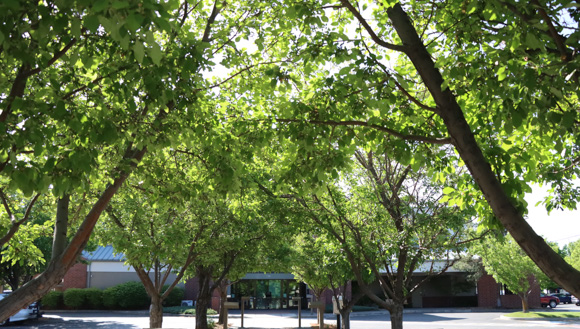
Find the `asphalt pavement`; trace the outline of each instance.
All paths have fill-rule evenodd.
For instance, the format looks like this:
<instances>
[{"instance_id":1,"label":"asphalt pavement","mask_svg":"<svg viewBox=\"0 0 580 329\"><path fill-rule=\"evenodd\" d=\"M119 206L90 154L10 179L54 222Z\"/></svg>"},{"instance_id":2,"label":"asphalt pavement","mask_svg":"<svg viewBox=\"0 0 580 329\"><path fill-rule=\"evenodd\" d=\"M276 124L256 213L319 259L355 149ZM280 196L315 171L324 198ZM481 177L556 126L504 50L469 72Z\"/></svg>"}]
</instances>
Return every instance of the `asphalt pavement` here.
<instances>
[{"instance_id":1,"label":"asphalt pavement","mask_svg":"<svg viewBox=\"0 0 580 329\"><path fill-rule=\"evenodd\" d=\"M580 329L580 321L548 321L512 320L501 317L509 310L481 309L406 309L404 313L404 329L491 329L540 328L573 328ZM149 327L149 319L146 311L129 312L115 311L69 311L67 312L47 312L43 318L36 320L9 324L8 328L49 329L61 328L74 329L137 329ZM244 328L298 328L297 311L245 311L244 322ZM380 311L361 312L351 313L351 329L366 329L391 328L387 311ZM164 328L195 329L195 319L191 317L165 315L163 324ZM310 328L316 321L315 314L306 309L302 314L301 328ZM229 319L230 328L241 328L241 315L239 310L232 310ZM559 305L555 310L541 309L545 311L580 311L580 307L573 305ZM326 314L325 319L325 324L336 324L336 315Z\"/></svg>"}]
</instances>

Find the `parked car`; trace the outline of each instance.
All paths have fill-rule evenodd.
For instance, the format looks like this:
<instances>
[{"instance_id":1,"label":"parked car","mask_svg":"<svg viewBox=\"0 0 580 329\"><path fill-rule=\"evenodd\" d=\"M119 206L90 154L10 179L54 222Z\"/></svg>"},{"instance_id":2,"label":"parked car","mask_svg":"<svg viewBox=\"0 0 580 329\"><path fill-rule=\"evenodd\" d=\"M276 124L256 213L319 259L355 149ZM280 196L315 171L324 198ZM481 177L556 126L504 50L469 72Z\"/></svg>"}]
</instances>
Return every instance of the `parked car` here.
<instances>
[{"instance_id":1,"label":"parked car","mask_svg":"<svg viewBox=\"0 0 580 329\"><path fill-rule=\"evenodd\" d=\"M549 295L552 296L557 297L562 304L568 304L572 303L572 295L567 293L557 293Z\"/></svg>"},{"instance_id":2,"label":"parked car","mask_svg":"<svg viewBox=\"0 0 580 329\"><path fill-rule=\"evenodd\" d=\"M550 306L551 308L555 308L560 302L560 300L558 298L558 297L546 295L542 293L540 294L541 306L544 307Z\"/></svg>"},{"instance_id":3,"label":"parked car","mask_svg":"<svg viewBox=\"0 0 580 329\"><path fill-rule=\"evenodd\" d=\"M35 319L41 316L40 307L39 302L35 302L22 309L17 313L12 316L8 319L2 322L0 322L0 326L5 325L10 322L23 321L31 319ZM8 294L3 292L0 296L0 300L4 299Z\"/></svg>"}]
</instances>

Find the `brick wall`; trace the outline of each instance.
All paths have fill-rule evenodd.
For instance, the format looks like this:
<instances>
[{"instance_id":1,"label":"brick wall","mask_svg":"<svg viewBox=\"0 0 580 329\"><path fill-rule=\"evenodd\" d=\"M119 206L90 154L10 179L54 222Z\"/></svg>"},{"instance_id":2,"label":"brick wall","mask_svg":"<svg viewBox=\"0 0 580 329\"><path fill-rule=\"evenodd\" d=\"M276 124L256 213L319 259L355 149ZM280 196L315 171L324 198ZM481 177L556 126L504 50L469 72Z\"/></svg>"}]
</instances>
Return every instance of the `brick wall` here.
<instances>
[{"instance_id":1,"label":"brick wall","mask_svg":"<svg viewBox=\"0 0 580 329\"><path fill-rule=\"evenodd\" d=\"M498 306L497 300L499 295L498 285L491 275L483 275L477 283L478 297L478 306L485 308L494 308Z\"/></svg>"},{"instance_id":2,"label":"brick wall","mask_svg":"<svg viewBox=\"0 0 580 329\"><path fill-rule=\"evenodd\" d=\"M522 307L521 299L516 295L500 295L498 285L491 275L485 275L480 278L477 285L478 289L478 306L485 308L496 308L521 309ZM532 276L529 279L532 285L532 290L528 298L528 302L529 308L540 308L540 287L536 280ZM499 306L498 303L498 297L499 299Z\"/></svg>"},{"instance_id":3,"label":"brick wall","mask_svg":"<svg viewBox=\"0 0 580 329\"><path fill-rule=\"evenodd\" d=\"M87 264L77 263L66 273L64 277L63 282L59 285L60 289L65 290L71 288L87 288Z\"/></svg>"}]
</instances>

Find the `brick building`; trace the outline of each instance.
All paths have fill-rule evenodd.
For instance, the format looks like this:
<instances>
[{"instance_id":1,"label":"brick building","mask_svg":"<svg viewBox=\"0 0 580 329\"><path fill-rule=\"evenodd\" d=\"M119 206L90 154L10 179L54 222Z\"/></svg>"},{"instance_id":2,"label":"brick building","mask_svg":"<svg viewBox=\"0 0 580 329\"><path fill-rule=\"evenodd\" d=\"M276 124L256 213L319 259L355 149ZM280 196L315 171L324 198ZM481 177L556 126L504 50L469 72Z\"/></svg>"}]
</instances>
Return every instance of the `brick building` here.
<instances>
[{"instance_id":1,"label":"brick building","mask_svg":"<svg viewBox=\"0 0 580 329\"><path fill-rule=\"evenodd\" d=\"M476 285L466 279L466 273L450 268L448 271L431 279L412 294L406 306L416 308L449 307L513 308L521 308L521 300L495 281L491 275L485 275L480 278ZM296 303L291 298L296 297L302 297L304 306L312 297L307 286L294 280L293 275L288 273L249 273L241 280L228 289L229 301L239 301L240 296L252 296L246 308L263 309L275 309L296 308ZM129 281L140 281L136 273L131 267L124 264L123 254L114 254L112 247L108 246L99 248L93 253L82 253L86 263L78 263L69 270L58 289L63 290L71 288L105 288ZM185 293L184 299L194 301L199 290L199 283L195 278L184 283ZM532 292L529 297L529 308L540 308L540 287L534 279ZM215 309L219 308L220 295L216 288L212 297L211 307ZM328 304L332 304L332 293L328 290L321 298ZM421 280L426 275L420 271L416 271L416 280ZM351 294L351 288L349 284L347 296Z\"/></svg>"}]
</instances>

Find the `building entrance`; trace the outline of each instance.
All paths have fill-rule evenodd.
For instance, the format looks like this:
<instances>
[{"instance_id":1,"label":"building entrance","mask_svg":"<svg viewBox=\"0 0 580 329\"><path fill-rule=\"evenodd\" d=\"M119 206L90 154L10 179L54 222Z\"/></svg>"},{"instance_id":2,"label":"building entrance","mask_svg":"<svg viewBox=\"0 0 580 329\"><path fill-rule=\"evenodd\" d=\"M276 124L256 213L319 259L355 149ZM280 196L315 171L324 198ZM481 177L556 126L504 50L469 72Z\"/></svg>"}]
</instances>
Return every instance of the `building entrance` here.
<instances>
[{"instance_id":1,"label":"building entrance","mask_svg":"<svg viewBox=\"0 0 580 329\"><path fill-rule=\"evenodd\" d=\"M298 302L291 299L294 297L301 297L303 308L307 308L306 295L306 288L305 284L289 279L260 279L256 280L249 279L240 281L231 286L230 296L229 300L240 302L242 297L251 297L245 302L244 309L297 309Z\"/></svg>"}]
</instances>

